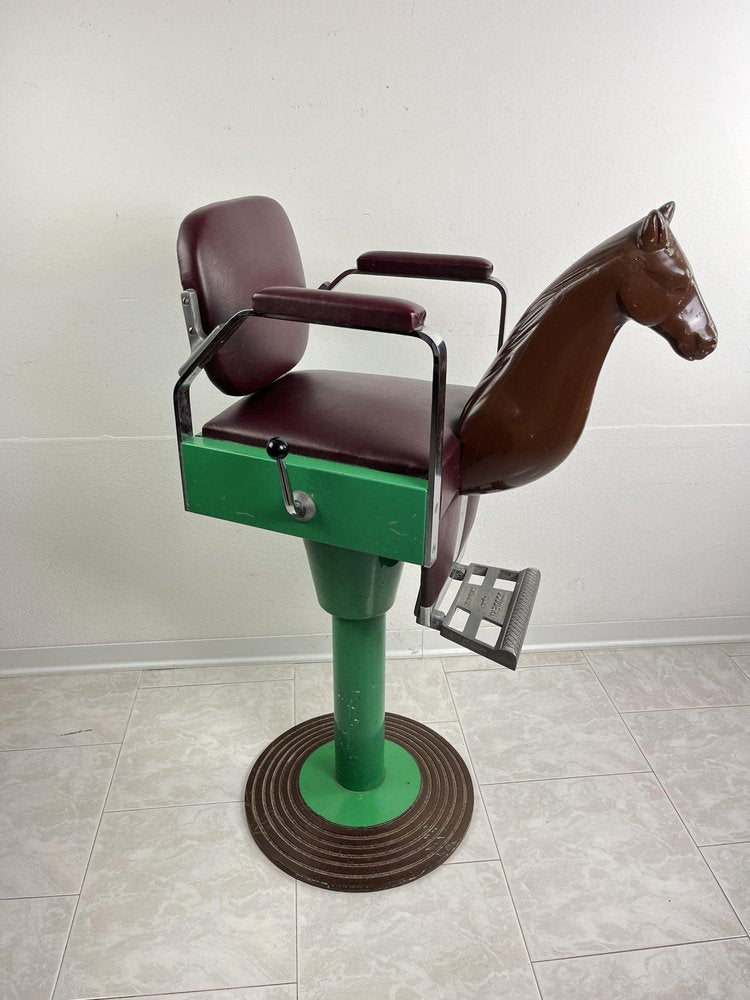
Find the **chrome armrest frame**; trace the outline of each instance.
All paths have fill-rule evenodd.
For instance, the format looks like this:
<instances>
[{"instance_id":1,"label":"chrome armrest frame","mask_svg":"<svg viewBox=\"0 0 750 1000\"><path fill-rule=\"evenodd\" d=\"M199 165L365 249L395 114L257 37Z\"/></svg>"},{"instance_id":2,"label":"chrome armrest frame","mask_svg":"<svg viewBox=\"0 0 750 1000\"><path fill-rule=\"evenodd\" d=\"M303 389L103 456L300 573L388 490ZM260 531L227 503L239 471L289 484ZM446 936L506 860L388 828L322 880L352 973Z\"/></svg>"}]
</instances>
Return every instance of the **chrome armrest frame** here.
<instances>
[{"instance_id":1,"label":"chrome armrest frame","mask_svg":"<svg viewBox=\"0 0 750 1000\"><path fill-rule=\"evenodd\" d=\"M444 340L421 327L410 333L395 331L369 331L377 333L394 333L399 336L415 337L423 341L430 349L432 356L431 418L427 484L427 503L423 565L428 566L433 564L437 556L442 494L442 463L447 373L447 350ZM218 349L227 342L247 318L257 315L253 309L242 309L203 339L198 339L197 345L179 371L179 377L174 389L173 399L178 447L184 438L193 436L190 388L193 381ZM194 330L201 329L199 307L193 290L186 290L181 297L183 307L190 306ZM183 498L186 503L186 495L181 447L179 448ZM192 293L187 304L184 298Z\"/></svg>"},{"instance_id":2,"label":"chrome armrest frame","mask_svg":"<svg viewBox=\"0 0 750 1000\"><path fill-rule=\"evenodd\" d=\"M507 308L507 291L505 287L498 279L491 277L484 279L474 279L413 275L409 276L399 275L389 275L383 272L376 275L369 272L362 272L357 267L342 272L329 282L324 282L319 286L319 290L331 290L345 278L354 274L383 277L417 278L421 280L448 281L490 285L497 289L501 297L497 348L498 352L503 345Z\"/></svg>"}]
</instances>

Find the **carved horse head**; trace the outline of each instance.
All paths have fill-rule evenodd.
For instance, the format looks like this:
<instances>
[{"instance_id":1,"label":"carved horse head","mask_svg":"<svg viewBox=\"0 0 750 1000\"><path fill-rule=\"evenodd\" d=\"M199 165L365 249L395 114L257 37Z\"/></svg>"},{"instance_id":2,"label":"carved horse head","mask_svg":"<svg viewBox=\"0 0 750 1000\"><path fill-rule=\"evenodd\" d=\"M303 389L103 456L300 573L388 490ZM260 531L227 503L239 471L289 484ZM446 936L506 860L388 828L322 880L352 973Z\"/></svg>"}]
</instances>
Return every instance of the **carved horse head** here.
<instances>
[{"instance_id":1,"label":"carved horse head","mask_svg":"<svg viewBox=\"0 0 750 1000\"><path fill-rule=\"evenodd\" d=\"M668 341L677 354L690 360L702 359L713 351L717 342L716 329L695 282L691 267L670 228L675 206L673 201L653 211L642 221L628 254L622 259L621 276L617 291L620 306L629 318L656 331Z\"/></svg>"}]
</instances>

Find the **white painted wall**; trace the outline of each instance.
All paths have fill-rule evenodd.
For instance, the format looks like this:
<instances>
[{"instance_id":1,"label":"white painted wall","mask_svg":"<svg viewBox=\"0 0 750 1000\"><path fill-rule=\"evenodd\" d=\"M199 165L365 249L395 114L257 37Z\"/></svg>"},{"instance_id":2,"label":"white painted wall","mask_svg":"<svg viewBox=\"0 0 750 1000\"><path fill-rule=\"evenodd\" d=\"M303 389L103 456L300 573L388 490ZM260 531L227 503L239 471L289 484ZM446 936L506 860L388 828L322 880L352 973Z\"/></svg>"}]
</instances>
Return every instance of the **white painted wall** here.
<instances>
[{"instance_id":1,"label":"white painted wall","mask_svg":"<svg viewBox=\"0 0 750 1000\"><path fill-rule=\"evenodd\" d=\"M506 565L539 564L544 574L536 624L727 617L727 635L750 609L748 542L748 247L748 9L744 0L649 2L469 1L209 0L30 0L6 6L2 70L5 116L2 171L3 361L0 372L0 466L3 471L3 647L325 632L298 542L183 513L169 402L176 369L186 355L174 246L179 220L199 204L250 193L269 194L285 204L297 231L310 284L319 284L371 247L485 254L510 289L510 323L550 278L599 241L672 197L678 202L674 230L689 255L721 334L717 354L695 366L680 361L660 338L630 324L622 331L603 373L588 429L575 454L556 473L521 491L484 499L469 555ZM390 285L392 291L425 302L431 324L447 336L451 380L474 383L493 355L495 302L487 289ZM305 365L428 373L419 345L316 329ZM411 568L391 620L393 628L411 628L417 573ZM201 387L198 412L216 412L215 393ZM296 589L293 617L285 618L285 599Z\"/></svg>"}]
</instances>

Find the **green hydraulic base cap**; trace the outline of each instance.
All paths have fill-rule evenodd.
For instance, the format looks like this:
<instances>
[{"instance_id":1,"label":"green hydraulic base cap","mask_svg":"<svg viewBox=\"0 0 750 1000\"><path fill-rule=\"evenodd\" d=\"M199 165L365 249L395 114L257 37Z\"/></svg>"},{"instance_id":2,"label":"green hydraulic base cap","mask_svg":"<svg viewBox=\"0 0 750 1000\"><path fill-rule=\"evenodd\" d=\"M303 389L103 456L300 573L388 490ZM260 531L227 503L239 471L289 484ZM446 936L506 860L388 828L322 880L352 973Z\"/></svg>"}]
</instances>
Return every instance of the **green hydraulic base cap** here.
<instances>
[{"instance_id":1,"label":"green hydraulic base cap","mask_svg":"<svg viewBox=\"0 0 750 1000\"><path fill-rule=\"evenodd\" d=\"M332 823L347 827L372 827L391 821L406 812L416 800L421 788L421 776L418 764L409 752L394 742L386 739L384 747L385 777L380 785L367 791L352 791L341 785L336 779L335 756L335 741L327 742L311 753L303 765L299 776L299 788L302 798L312 811Z\"/></svg>"}]
</instances>

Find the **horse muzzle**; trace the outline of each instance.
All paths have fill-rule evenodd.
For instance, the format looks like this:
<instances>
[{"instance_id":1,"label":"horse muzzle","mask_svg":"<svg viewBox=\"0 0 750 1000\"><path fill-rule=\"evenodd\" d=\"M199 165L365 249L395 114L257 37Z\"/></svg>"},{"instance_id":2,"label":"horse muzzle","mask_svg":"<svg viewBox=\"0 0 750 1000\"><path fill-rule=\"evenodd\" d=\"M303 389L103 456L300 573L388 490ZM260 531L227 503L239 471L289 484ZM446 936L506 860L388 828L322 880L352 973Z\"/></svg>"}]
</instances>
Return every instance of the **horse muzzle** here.
<instances>
[{"instance_id":1,"label":"horse muzzle","mask_svg":"<svg viewBox=\"0 0 750 1000\"><path fill-rule=\"evenodd\" d=\"M655 327L656 331L668 340L676 353L689 360L700 360L711 354L717 345L718 335L715 325L698 292L685 304L679 313Z\"/></svg>"}]
</instances>

